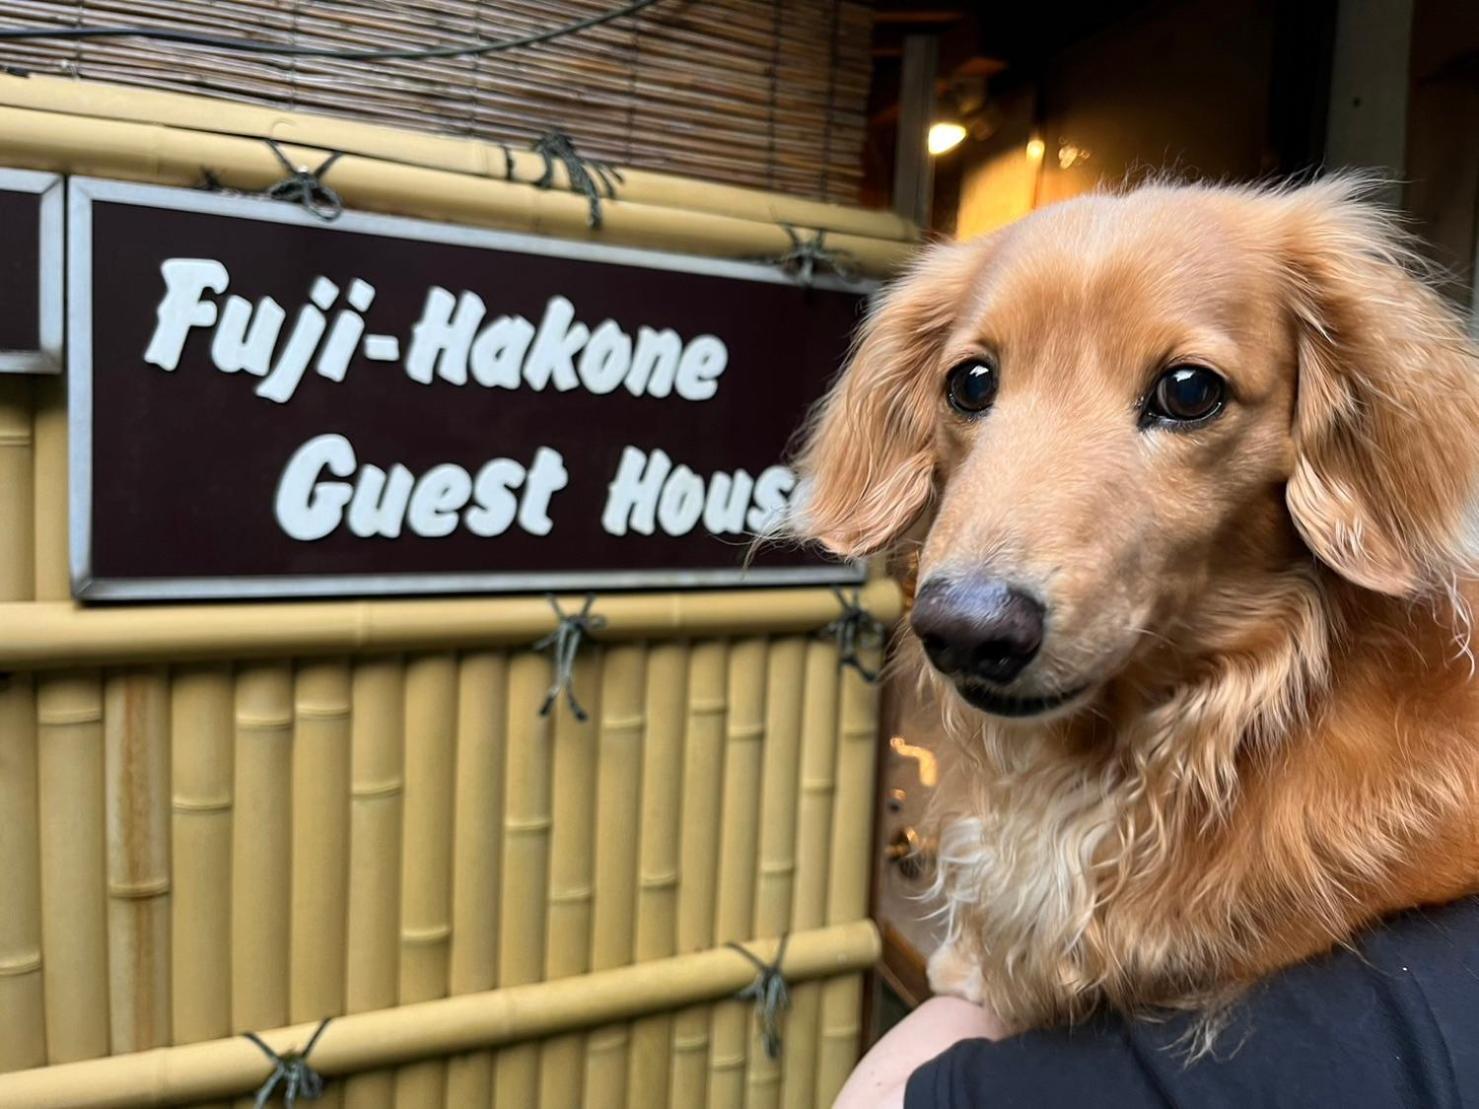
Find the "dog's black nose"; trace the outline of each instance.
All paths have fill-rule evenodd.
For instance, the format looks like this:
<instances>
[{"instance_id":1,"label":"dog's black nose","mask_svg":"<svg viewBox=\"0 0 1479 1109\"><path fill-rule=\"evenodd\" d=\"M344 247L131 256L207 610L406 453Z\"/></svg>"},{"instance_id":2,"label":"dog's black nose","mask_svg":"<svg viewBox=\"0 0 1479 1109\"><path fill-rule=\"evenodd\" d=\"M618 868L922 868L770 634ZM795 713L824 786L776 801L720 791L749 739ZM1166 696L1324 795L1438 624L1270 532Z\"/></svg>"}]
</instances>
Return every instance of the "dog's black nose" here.
<instances>
[{"instance_id":1,"label":"dog's black nose","mask_svg":"<svg viewBox=\"0 0 1479 1109\"><path fill-rule=\"evenodd\" d=\"M1042 644L1045 608L1035 598L1001 580L984 578L955 580L932 577L918 590L910 621L935 668L952 676L978 678L997 683L1009 683L1029 664Z\"/></svg>"}]
</instances>

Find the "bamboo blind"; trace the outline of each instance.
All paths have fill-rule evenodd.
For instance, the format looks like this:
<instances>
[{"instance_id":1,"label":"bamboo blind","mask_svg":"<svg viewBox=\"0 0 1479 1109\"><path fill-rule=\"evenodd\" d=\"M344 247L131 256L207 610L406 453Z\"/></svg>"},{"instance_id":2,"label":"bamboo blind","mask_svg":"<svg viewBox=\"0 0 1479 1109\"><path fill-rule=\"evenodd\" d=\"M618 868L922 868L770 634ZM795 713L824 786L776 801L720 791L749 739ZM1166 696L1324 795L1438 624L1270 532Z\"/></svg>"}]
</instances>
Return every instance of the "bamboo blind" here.
<instances>
[{"instance_id":1,"label":"bamboo blind","mask_svg":"<svg viewBox=\"0 0 1479 1109\"><path fill-rule=\"evenodd\" d=\"M482 57L365 63L232 55L139 40L37 41L5 45L0 62L32 71L186 92L524 146L550 128L564 129L583 153L615 163L846 203L858 201L869 80L872 13L869 0L666 0L632 17L537 46ZM615 0L340 0L331 4L295 0L34 0L25 5L25 24L171 26L330 49L418 48L528 33L610 9Z\"/></svg>"}]
</instances>

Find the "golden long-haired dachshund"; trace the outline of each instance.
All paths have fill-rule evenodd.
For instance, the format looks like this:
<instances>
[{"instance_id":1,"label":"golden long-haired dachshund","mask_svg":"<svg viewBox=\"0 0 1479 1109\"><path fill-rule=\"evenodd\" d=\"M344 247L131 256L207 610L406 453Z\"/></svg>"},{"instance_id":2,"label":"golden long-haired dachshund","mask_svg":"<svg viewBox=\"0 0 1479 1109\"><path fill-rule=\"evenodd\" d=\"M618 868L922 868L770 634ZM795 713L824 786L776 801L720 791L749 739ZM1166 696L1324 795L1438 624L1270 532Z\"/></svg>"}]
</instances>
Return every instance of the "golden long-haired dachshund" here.
<instances>
[{"instance_id":1,"label":"golden long-haired dachshund","mask_svg":"<svg viewBox=\"0 0 1479 1109\"><path fill-rule=\"evenodd\" d=\"M984 1001L1017 1028L1075 1020L1102 1003L1127 1012L1168 1005L1209 1011L1256 978L1342 943L1382 915L1479 891L1479 694L1468 637L1479 545L1479 360L1458 319L1429 285L1391 218L1365 200L1360 181L1338 178L1286 189L1155 185L1060 203L980 240L932 247L877 303L848 366L817 414L798 464L803 478L794 527L842 556L908 547L918 561L905 662L917 664L943 711L954 767L942 776L937 884L948 908L948 941L930 962L934 988Z\"/></svg>"}]
</instances>

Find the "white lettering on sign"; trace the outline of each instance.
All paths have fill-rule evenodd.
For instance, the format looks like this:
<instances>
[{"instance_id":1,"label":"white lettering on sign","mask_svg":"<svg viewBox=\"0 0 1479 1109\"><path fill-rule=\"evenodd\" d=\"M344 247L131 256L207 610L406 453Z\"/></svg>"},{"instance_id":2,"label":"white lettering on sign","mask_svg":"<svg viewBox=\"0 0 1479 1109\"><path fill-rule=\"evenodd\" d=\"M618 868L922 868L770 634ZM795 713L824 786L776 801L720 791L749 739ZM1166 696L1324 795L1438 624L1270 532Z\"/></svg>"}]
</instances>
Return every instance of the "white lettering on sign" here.
<instances>
[{"instance_id":1,"label":"white lettering on sign","mask_svg":"<svg viewBox=\"0 0 1479 1109\"><path fill-rule=\"evenodd\" d=\"M484 325L488 305L476 293L431 287L409 338L402 367L409 379L428 386L438 380L461 387L471 382L489 388L571 391L580 388L601 396L624 385L634 396L677 397L698 403L715 397L728 362L727 346L715 335L701 334L684 341L674 330L639 326L635 340L617 321L606 319L593 328L578 320L575 304L561 295L549 297L538 326L518 315L499 315ZM375 288L360 277L352 280L331 325L328 316L340 299L341 287L323 275L315 280L284 341L282 332L289 313L270 296L252 302L234 293L217 302L229 287L229 272L214 259L173 258L160 265L166 290L156 310L157 322L144 355L145 361L169 372L177 368L192 330L210 331L209 358L217 370L226 373L246 372L260 379L255 393L278 404L291 401L309 368L328 381L343 382L357 352L370 362L399 361L402 345L396 336L366 333L365 317L375 298Z\"/></svg>"},{"instance_id":2,"label":"white lettering on sign","mask_svg":"<svg viewBox=\"0 0 1479 1109\"><path fill-rule=\"evenodd\" d=\"M538 323L514 314L492 315L478 294L432 286L404 345L397 336L367 332L365 315L375 302L376 289L359 277L344 287L318 276L288 328L289 312L268 295L252 301L229 291L227 267L212 258L171 258L160 266L165 288L143 360L163 370L176 371L193 332L208 333L208 358L219 372L256 378L255 394L278 404L289 404L310 371L331 382L345 382L357 354L369 362L400 362L407 378L424 385L567 391L582 389L598 397L625 388L631 395L704 402L716 396L730 356L722 339L703 333L685 340L676 330L638 326L634 335L610 318L589 327L566 296L549 296ZM570 481L560 452L540 446L528 461L494 457L474 472L447 461L418 474L399 462L385 467L362 461L345 435L321 434L302 444L285 463L274 495L275 520L286 535L303 543L321 540L341 529L360 539L441 538L462 530L490 539L515 529L544 537L554 530L551 501ZM797 480L788 468L775 464L754 475L743 469L700 473L659 450L625 446L609 484L600 524L610 536L685 536L699 528L717 537L764 533L783 512Z\"/></svg>"},{"instance_id":3,"label":"white lettering on sign","mask_svg":"<svg viewBox=\"0 0 1479 1109\"><path fill-rule=\"evenodd\" d=\"M785 508L796 478L790 469L781 465L766 468L756 479L744 470L717 472L703 478L685 465L676 465L662 449L648 453L628 445L624 450L603 511L602 526L607 533L620 536L633 532L650 537L659 530L670 536L686 535L702 519L706 530L715 535L741 535L748 531L761 534Z\"/></svg>"},{"instance_id":4,"label":"white lettering on sign","mask_svg":"<svg viewBox=\"0 0 1479 1109\"><path fill-rule=\"evenodd\" d=\"M551 497L569 483L563 459L557 451L540 446L527 469L514 459L498 458L487 462L474 477L458 464L440 463L418 476L397 462L388 471L372 464L360 464L350 440L340 434L322 434L297 448L282 471L275 497L275 518L286 535L301 541L321 540L345 525L358 538L396 538L405 533L430 538L449 536L461 525L483 538L502 534L515 524L532 535L548 535L553 526L549 513Z\"/></svg>"}]
</instances>

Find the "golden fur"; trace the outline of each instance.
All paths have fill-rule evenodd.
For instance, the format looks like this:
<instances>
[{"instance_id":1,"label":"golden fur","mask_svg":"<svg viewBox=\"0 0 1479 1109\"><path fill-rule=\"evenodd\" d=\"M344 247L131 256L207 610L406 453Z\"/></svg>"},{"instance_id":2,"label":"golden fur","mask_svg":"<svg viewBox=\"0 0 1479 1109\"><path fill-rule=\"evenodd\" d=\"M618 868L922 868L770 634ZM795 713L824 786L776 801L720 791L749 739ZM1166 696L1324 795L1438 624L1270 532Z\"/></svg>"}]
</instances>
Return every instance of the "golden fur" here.
<instances>
[{"instance_id":1,"label":"golden fur","mask_svg":"<svg viewBox=\"0 0 1479 1109\"><path fill-rule=\"evenodd\" d=\"M1391 220L1363 199L1360 182L1340 178L1284 189L1156 185L1057 204L979 241L933 247L876 305L847 369L819 410L803 455L795 529L848 556L901 547L916 551L919 576L982 567L1035 588L1048 604L1048 631L1027 694L1090 686L1067 710L1021 722L980 714L927 666L912 636L900 654L935 690L946 724L955 771L942 775L938 885L948 907L950 941L931 963L936 988L984 999L1017 1027L1077 1019L1094 1007L1209 1006L1257 977L1345 941L1384 913L1479 891L1479 694L1467 648L1468 606L1479 547L1479 363L1455 315L1423 281ZM1137 403L1161 369L1187 359L1216 369L1229 381L1230 399L1220 418L1188 432L1138 426ZM986 350L1000 361L1000 394L982 420L966 422L944 403L943 377L954 364Z\"/></svg>"}]
</instances>

